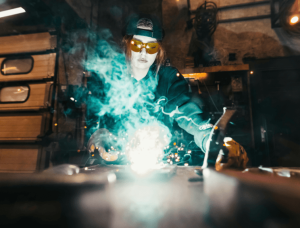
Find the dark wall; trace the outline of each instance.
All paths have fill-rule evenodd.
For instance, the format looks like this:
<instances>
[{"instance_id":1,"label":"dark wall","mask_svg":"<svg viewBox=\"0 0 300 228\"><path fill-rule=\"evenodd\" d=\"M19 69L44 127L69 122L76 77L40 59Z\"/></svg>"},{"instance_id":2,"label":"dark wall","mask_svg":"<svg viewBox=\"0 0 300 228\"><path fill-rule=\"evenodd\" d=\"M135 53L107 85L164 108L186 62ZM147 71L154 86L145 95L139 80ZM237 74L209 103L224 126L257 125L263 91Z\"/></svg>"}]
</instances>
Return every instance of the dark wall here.
<instances>
[{"instance_id":1,"label":"dark wall","mask_svg":"<svg viewBox=\"0 0 300 228\"><path fill-rule=\"evenodd\" d=\"M87 23L91 25L90 21L92 17L93 27L108 28L112 32L113 36L117 41L121 40L122 36L121 32L126 22L126 18L133 13L137 13L154 14L161 18L162 18L162 0L154 0L150 1L142 0L105 0L101 1L95 0L88 1L82 0L66 0L70 5L78 14L80 16L87 21Z\"/></svg>"},{"instance_id":2,"label":"dark wall","mask_svg":"<svg viewBox=\"0 0 300 228\"><path fill-rule=\"evenodd\" d=\"M300 166L300 136L299 132L300 122L300 70L299 61L300 63L300 56L296 57L291 57L268 59L254 61L249 64L254 73L251 77L252 84L253 106L255 132L256 152L257 164L277 166Z\"/></svg>"}]
</instances>

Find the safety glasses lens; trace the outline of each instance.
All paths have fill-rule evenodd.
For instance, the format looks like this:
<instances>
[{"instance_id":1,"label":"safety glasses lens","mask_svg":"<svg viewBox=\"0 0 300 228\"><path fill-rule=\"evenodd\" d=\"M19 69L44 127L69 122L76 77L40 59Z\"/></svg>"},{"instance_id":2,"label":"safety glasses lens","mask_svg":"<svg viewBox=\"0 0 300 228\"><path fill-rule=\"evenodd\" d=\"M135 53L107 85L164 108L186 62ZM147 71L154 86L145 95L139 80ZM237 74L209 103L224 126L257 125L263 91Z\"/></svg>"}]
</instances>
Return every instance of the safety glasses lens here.
<instances>
[{"instance_id":1,"label":"safety glasses lens","mask_svg":"<svg viewBox=\"0 0 300 228\"><path fill-rule=\"evenodd\" d=\"M135 52L140 52L143 44L142 42L136 40L132 40L131 43L131 50Z\"/></svg>"},{"instance_id":2,"label":"safety glasses lens","mask_svg":"<svg viewBox=\"0 0 300 228\"><path fill-rule=\"evenodd\" d=\"M159 44L157 43L147 43L146 45L146 49L147 53L152 54L156 53L157 51L158 53L159 48Z\"/></svg>"},{"instance_id":3,"label":"safety glasses lens","mask_svg":"<svg viewBox=\"0 0 300 228\"><path fill-rule=\"evenodd\" d=\"M135 52L140 52L142 48L146 48L146 52L150 54L154 54L154 53L158 52L159 48L159 44L157 43L145 43L145 44L140 41L134 40L132 40L131 43L131 50Z\"/></svg>"}]
</instances>

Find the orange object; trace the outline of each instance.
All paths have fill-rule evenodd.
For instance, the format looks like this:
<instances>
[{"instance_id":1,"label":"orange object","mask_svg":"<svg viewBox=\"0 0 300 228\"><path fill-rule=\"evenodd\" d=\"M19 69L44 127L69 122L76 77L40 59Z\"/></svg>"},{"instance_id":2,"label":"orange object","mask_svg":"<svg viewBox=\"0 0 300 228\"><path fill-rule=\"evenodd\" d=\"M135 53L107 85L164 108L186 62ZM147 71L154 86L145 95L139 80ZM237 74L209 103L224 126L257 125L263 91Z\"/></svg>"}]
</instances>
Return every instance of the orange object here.
<instances>
[{"instance_id":1,"label":"orange object","mask_svg":"<svg viewBox=\"0 0 300 228\"><path fill-rule=\"evenodd\" d=\"M222 162L224 157L222 154L219 154L215 165L216 170L219 171L228 168L230 168L245 169L249 159L245 150L241 145L232 139L225 142L224 146L229 150L227 162L225 163Z\"/></svg>"},{"instance_id":2,"label":"orange object","mask_svg":"<svg viewBox=\"0 0 300 228\"><path fill-rule=\"evenodd\" d=\"M186 78L194 78L196 80L203 79L207 78L208 74L206 73L191 73L189 74L181 74Z\"/></svg>"},{"instance_id":3,"label":"orange object","mask_svg":"<svg viewBox=\"0 0 300 228\"><path fill-rule=\"evenodd\" d=\"M292 17L291 16L290 23L291 25L296 24L298 21L299 23L299 17L300 16L296 15Z\"/></svg>"}]
</instances>

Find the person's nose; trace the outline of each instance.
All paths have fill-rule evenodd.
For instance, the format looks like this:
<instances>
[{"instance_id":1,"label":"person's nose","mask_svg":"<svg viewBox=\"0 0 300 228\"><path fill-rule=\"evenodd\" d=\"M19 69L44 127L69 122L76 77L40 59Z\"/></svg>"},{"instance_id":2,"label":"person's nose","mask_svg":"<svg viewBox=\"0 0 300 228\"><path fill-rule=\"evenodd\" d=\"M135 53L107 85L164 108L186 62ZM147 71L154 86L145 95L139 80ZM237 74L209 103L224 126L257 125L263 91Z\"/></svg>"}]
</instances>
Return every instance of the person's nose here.
<instances>
[{"instance_id":1,"label":"person's nose","mask_svg":"<svg viewBox=\"0 0 300 228\"><path fill-rule=\"evenodd\" d=\"M144 57L146 56L146 48L142 48L140 54L141 52L141 56Z\"/></svg>"}]
</instances>

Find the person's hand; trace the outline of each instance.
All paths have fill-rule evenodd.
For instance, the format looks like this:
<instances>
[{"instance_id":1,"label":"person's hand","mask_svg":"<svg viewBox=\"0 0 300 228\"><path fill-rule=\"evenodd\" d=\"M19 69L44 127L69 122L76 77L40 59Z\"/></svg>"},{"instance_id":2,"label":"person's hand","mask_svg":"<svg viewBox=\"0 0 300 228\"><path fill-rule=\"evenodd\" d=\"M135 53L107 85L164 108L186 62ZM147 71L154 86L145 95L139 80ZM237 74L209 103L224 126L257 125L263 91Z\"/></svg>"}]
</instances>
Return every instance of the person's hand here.
<instances>
[{"instance_id":1,"label":"person's hand","mask_svg":"<svg viewBox=\"0 0 300 228\"><path fill-rule=\"evenodd\" d=\"M248 161L249 161L247 154L244 148L238 143L231 138L229 137L225 137L224 140L224 146L228 149L227 153L229 154L225 155L220 153L216 161L215 167L217 171L224 170L222 169L230 168L245 169Z\"/></svg>"},{"instance_id":2,"label":"person's hand","mask_svg":"<svg viewBox=\"0 0 300 228\"><path fill-rule=\"evenodd\" d=\"M115 136L106 129L101 128L94 132L92 136L90 138L87 144L88 149L89 153L91 153L92 158L97 159L101 157L103 162L115 162L119 159L120 161L121 154L118 147L117 140L116 136Z\"/></svg>"}]
</instances>

